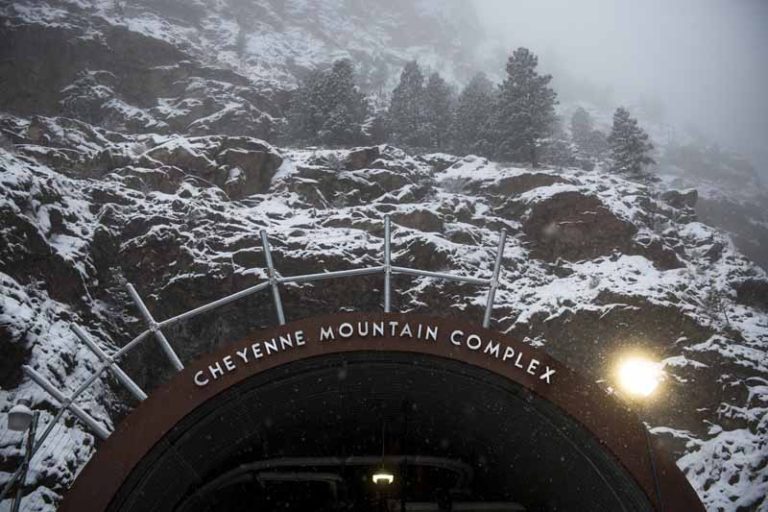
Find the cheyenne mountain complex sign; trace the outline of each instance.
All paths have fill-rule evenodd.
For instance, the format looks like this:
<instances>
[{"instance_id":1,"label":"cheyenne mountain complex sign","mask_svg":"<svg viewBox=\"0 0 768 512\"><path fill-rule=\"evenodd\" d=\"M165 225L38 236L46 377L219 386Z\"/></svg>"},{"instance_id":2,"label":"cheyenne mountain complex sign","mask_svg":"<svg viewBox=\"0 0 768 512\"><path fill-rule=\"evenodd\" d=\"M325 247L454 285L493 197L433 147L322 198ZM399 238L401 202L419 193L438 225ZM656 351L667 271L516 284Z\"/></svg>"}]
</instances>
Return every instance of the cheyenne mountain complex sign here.
<instances>
[{"instance_id":1,"label":"cheyenne mountain complex sign","mask_svg":"<svg viewBox=\"0 0 768 512\"><path fill-rule=\"evenodd\" d=\"M358 340L363 350L366 343L377 338L417 343L450 345L466 351L473 351L508 363L510 368L525 372L551 385L556 370L535 357L529 356L534 350L517 347L489 338L484 338L475 332L458 329L442 330L436 320L427 323L398 320L374 320L366 319L358 321L335 321L331 323L318 325L313 331L307 332L301 329L254 342L233 350L205 368L195 372L193 379L197 386L204 387L227 374L244 368L251 364L258 364L260 360L281 352L303 349L309 343L331 344L353 339ZM332 351L333 347L329 345L328 350Z\"/></svg>"}]
</instances>

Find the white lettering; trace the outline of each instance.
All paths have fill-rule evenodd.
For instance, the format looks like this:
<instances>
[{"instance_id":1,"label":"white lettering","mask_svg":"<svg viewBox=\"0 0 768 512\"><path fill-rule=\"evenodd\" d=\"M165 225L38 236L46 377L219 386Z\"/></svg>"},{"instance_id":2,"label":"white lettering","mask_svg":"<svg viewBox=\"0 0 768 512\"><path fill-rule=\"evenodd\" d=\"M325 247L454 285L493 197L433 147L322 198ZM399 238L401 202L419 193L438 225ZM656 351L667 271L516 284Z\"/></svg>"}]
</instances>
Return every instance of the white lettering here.
<instances>
[{"instance_id":1,"label":"white lettering","mask_svg":"<svg viewBox=\"0 0 768 512\"><path fill-rule=\"evenodd\" d=\"M305 345L306 342L304 332L301 330L295 332L295 338L296 344L297 346L301 346Z\"/></svg>"},{"instance_id":2,"label":"white lettering","mask_svg":"<svg viewBox=\"0 0 768 512\"><path fill-rule=\"evenodd\" d=\"M236 367L231 355L226 355L223 359L224 364L227 371L234 371Z\"/></svg>"},{"instance_id":3,"label":"white lettering","mask_svg":"<svg viewBox=\"0 0 768 512\"><path fill-rule=\"evenodd\" d=\"M484 352L493 356L497 358L499 357L500 347L499 343L495 342L491 340L492 341L489 341L485 348Z\"/></svg>"},{"instance_id":4,"label":"white lettering","mask_svg":"<svg viewBox=\"0 0 768 512\"><path fill-rule=\"evenodd\" d=\"M427 330L426 337L427 340L437 341L438 329L438 327L434 326L427 326Z\"/></svg>"},{"instance_id":5,"label":"white lettering","mask_svg":"<svg viewBox=\"0 0 768 512\"><path fill-rule=\"evenodd\" d=\"M451 333L450 339L451 343L457 346L461 346L460 345L461 340L457 340L456 338L457 336L461 337L465 334L460 330L456 330Z\"/></svg>"},{"instance_id":6,"label":"white lettering","mask_svg":"<svg viewBox=\"0 0 768 512\"><path fill-rule=\"evenodd\" d=\"M247 357L248 349L247 347L241 350L236 350L236 353L241 359L244 363L248 363Z\"/></svg>"},{"instance_id":7,"label":"white lettering","mask_svg":"<svg viewBox=\"0 0 768 512\"><path fill-rule=\"evenodd\" d=\"M211 375L214 380L223 375L224 372L219 363L218 362L214 364L216 365L210 365L208 368Z\"/></svg>"},{"instance_id":8,"label":"white lettering","mask_svg":"<svg viewBox=\"0 0 768 512\"><path fill-rule=\"evenodd\" d=\"M206 386L209 382L208 378L204 378L204 371L200 371L196 372L194 376L194 382L197 386L202 387Z\"/></svg>"},{"instance_id":9,"label":"white lettering","mask_svg":"<svg viewBox=\"0 0 768 512\"><path fill-rule=\"evenodd\" d=\"M551 384L550 377L557 371L547 366L545 366L546 369L544 373L540 376L540 380L546 380L547 384Z\"/></svg>"},{"instance_id":10,"label":"white lettering","mask_svg":"<svg viewBox=\"0 0 768 512\"><path fill-rule=\"evenodd\" d=\"M321 327L320 340L321 341L330 340L334 340L335 336L331 327Z\"/></svg>"},{"instance_id":11,"label":"white lettering","mask_svg":"<svg viewBox=\"0 0 768 512\"><path fill-rule=\"evenodd\" d=\"M290 334L286 336L280 335L279 338L282 350L286 350L286 346L293 347L293 342L292 338Z\"/></svg>"},{"instance_id":12,"label":"white lettering","mask_svg":"<svg viewBox=\"0 0 768 512\"><path fill-rule=\"evenodd\" d=\"M481 348L482 342L481 338L477 334L472 334L467 337L466 344L471 350L477 350Z\"/></svg>"},{"instance_id":13,"label":"white lettering","mask_svg":"<svg viewBox=\"0 0 768 512\"><path fill-rule=\"evenodd\" d=\"M507 346L505 349L502 359L504 361L505 361L509 358L514 357L514 349L511 347Z\"/></svg>"},{"instance_id":14,"label":"white lettering","mask_svg":"<svg viewBox=\"0 0 768 512\"><path fill-rule=\"evenodd\" d=\"M343 338L348 338L352 336L354 332L354 328L353 327L350 323L346 322L339 325L338 330L339 335Z\"/></svg>"},{"instance_id":15,"label":"white lettering","mask_svg":"<svg viewBox=\"0 0 768 512\"><path fill-rule=\"evenodd\" d=\"M540 363L537 359L531 359L531 360L526 371L527 371L527 373L531 375L535 375L535 371L538 367Z\"/></svg>"}]
</instances>

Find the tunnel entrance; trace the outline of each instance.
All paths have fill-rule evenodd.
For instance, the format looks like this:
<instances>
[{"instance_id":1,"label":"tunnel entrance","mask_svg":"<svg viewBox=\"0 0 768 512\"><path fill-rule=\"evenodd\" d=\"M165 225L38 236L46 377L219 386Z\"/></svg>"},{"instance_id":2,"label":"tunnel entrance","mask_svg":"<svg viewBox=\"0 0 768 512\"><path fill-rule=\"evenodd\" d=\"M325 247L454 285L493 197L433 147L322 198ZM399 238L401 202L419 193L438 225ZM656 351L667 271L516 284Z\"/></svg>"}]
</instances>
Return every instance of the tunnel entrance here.
<instances>
[{"instance_id":1,"label":"tunnel entrance","mask_svg":"<svg viewBox=\"0 0 768 512\"><path fill-rule=\"evenodd\" d=\"M83 510L82 503L103 503L106 511L215 511L501 510L510 511L603 510L619 511L702 510L695 494L671 461L646 444L643 428L626 408L546 355L502 335L451 320L407 315L340 315L300 322L260 334L191 366L141 404L97 452L66 497L61 510ZM319 341L322 326L350 323L373 317L411 321L440 329L434 341L404 339L395 331L378 339L354 334L342 339ZM277 351L272 359L260 360L261 367L241 366L218 375L218 368L229 366L227 355L299 329L306 343L300 350ZM470 334L508 346L557 376L550 385L537 372L460 344Z\"/></svg>"},{"instance_id":2,"label":"tunnel entrance","mask_svg":"<svg viewBox=\"0 0 768 512\"><path fill-rule=\"evenodd\" d=\"M586 432L516 384L463 364L431 357L399 353L362 353L329 356L288 365L232 388L205 412L181 424L178 438L170 441L179 460L173 468L165 467L145 481L168 496L167 509L185 511L244 510L400 510L403 502L406 510L648 510L650 505L636 485ZM137 493L147 499L128 498L119 510L145 510L148 503L157 503L157 493L148 488ZM382 467L395 478L391 485L373 483L372 475ZM201 481L191 474L184 480L185 466L193 466Z\"/></svg>"}]
</instances>

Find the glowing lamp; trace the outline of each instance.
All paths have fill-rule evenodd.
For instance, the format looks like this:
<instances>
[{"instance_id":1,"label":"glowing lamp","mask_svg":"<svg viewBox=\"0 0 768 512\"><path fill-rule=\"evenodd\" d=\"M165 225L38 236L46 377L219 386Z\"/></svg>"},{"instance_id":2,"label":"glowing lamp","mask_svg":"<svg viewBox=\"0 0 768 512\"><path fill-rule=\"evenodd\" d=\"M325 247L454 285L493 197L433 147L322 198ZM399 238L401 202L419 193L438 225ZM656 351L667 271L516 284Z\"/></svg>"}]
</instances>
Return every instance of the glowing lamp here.
<instances>
[{"instance_id":1,"label":"glowing lamp","mask_svg":"<svg viewBox=\"0 0 768 512\"><path fill-rule=\"evenodd\" d=\"M377 485L391 485L394 481L394 474L385 468L379 468L373 473L372 478L373 483Z\"/></svg>"},{"instance_id":2,"label":"glowing lamp","mask_svg":"<svg viewBox=\"0 0 768 512\"><path fill-rule=\"evenodd\" d=\"M650 396L657 388L662 376L662 371L661 364L648 358L640 356L634 356L623 359L619 364L617 374L619 387L627 394L634 397L643 398Z\"/></svg>"}]
</instances>

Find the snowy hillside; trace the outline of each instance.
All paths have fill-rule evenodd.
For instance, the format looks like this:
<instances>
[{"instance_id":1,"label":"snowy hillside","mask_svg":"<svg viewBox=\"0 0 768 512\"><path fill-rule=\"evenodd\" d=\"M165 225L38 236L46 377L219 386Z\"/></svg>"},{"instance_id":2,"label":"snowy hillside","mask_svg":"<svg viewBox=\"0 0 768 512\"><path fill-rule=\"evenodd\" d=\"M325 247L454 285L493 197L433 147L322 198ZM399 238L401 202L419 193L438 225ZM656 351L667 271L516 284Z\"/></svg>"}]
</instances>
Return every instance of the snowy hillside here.
<instances>
[{"instance_id":1,"label":"snowy hillside","mask_svg":"<svg viewBox=\"0 0 768 512\"><path fill-rule=\"evenodd\" d=\"M757 265L768 229L761 185L750 186L750 173L728 156L671 153L660 161L664 176L649 188L596 167L593 171L567 168L527 169L471 156L411 153L388 145L343 149L277 147L273 141L284 121L288 92L311 67L351 56L368 91L389 90L404 61L416 57L454 81L466 81L476 48L474 18L463 1L397 1L396 11L375 0L255 0L245 15L242 1L115 0L24 0L0 4L0 310L0 426L15 400L29 397L48 423L57 405L22 374L21 365L30 364L69 394L96 369L96 359L69 330L76 323L114 350L144 328L124 286L132 282L160 320L266 279L258 232L269 231L277 267L284 275L380 264L384 214L393 217L395 264L489 277L500 229L510 230L493 327L546 350L565 363L588 372L606 386L617 355L627 348L642 348L664 362L663 392L641 414L677 461L710 510L766 510L768 490L768 274ZM62 421L32 465L23 511L51 511L98 443L76 420ZM267 295L259 295L173 328L167 334L186 362L255 328L274 324L273 306ZM287 286L282 294L289 320L340 310L373 311L381 309L380 277L362 277L347 281ZM394 309L480 319L486 293L469 285L397 277ZM84 396L82 407L112 430L132 406L131 398L107 377ZM172 374L156 346L149 343L127 360L126 371L149 390ZM17 433L0 429L0 485L20 461ZM695 163L696 159L734 169L730 176ZM726 224L711 212L721 207L734 214ZM758 251L744 255L751 239Z\"/></svg>"},{"instance_id":2,"label":"snowy hillside","mask_svg":"<svg viewBox=\"0 0 768 512\"><path fill-rule=\"evenodd\" d=\"M262 84L280 88L295 85L298 78L317 65L328 64L339 58L351 58L362 68L363 82L368 89L387 88L404 63L416 57L425 65L442 71L455 81L466 80L474 70L467 65L475 56L479 41L477 22L473 8L467 2L434 0L377 2L373 0L213 0L193 0L185 2L170 0L67 0L55 2L30 1L16 2L5 7L6 16L17 18L24 22L64 28L87 28L88 38L99 39L115 28L122 28L143 36L163 42L209 65L232 69Z\"/></svg>"},{"instance_id":3,"label":"snowy hillside","mask_svg":"<svg viewBox=\"0 0 768 512\"><path fill-rule=\"evenodd\" d=\"M393 216L397 264L487 276L499 230L505 226L510 232L495 327L548 350L566 363L592 372L596 380L604 379L621 348L642 346L665 361L664 398L648 407L646 420L668 445L710 508L758 507L766 488L768 306L765 302L766 274L739 255L725 236L696 221L689 196L672 191L659 198L644 187L597 171L508 169L476 157L457 158L446 155L414 157L388 146L351 150L282 150L248 137L135 137L109 143L110 133L90 127L62 129L63 119L14 120L18 139L26 141L2 152L2 282L3 404L28 396L41 410L52 410L50 400L20 374L19 365L32 364L63 389L73 391L94 368L94 359L67 328L74 321L102 340L125 341L141 327L124 289L124 281L133 282L160 319L263 280L266 274L257 234L262 227L270 231L278 269L287 274L377 264L381 253L384 213ZM169 334L184 360L243 335L249 328L270 325L274 317L268 297L256 296L216 314L179 327ZM29 486L41 508L63 491L93 450L93 441L77 422L61 425L37 464ZM337 310L378 310L381 284L374 276L349 282L287 287L283 296L291 319ZM469 286L399 278L396 306L402 310L480 317L485 293ZM105 380L85 400L84 407L111 429L131 401ZM150 344L128 363L128 372L149 388L163 380L159 355ZM18 455L14 433L2 436L4 468L9 471ZM98 164L106 153L120 165ZM24 138L43 134L46 146Z\"/></svg>"}]
</instances>

